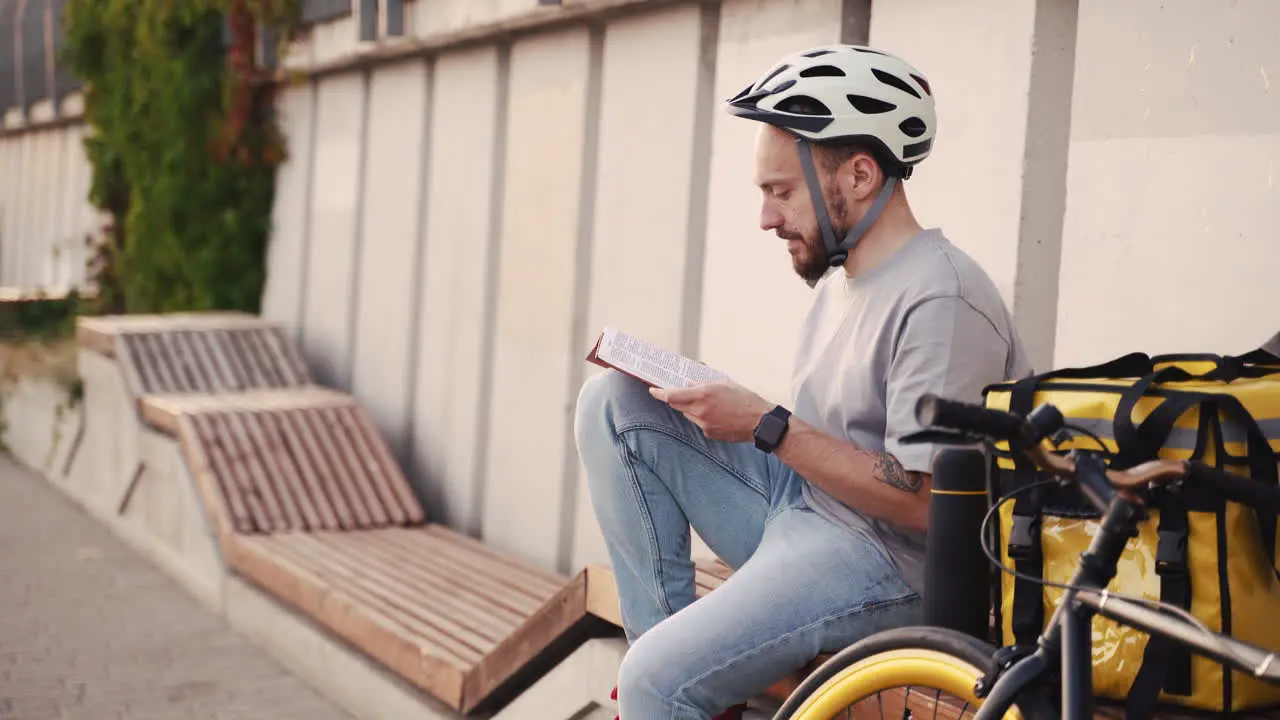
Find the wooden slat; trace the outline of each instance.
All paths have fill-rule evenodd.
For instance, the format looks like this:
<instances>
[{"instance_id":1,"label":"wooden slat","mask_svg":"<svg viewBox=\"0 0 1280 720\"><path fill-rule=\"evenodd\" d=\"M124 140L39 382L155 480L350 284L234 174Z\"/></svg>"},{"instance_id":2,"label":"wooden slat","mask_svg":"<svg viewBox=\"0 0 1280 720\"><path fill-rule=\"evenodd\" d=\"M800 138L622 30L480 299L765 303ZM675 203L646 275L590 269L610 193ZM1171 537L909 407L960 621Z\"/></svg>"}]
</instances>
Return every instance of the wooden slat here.
<instances>
[{"instance_id":1,"label":"wooden slat","mask_svg":"<svg viewBox=\"0 0 1280 720\"><path fill-rule=\"evenodd\" d=\"M211 465L211 461L204 449L195 439L196 434L192 416L184 416L177 419L181 429L178 435L180 448L186 460L187 466L201 498L205 514L217 536L221 539L233 531L231 520L231 509L220 492Z\"/></svg>"},{"instance_id":2,"label":"wooden slat","mask_svg":"<svg viewBox=\"0 0 1280 720\"><path fill-rule=\"evenodd\" d=\"M565 578L559 575L527 566L520 562L471 537L442 525L432 525L425 528L426 532L439 538L449 546L470 549L479 557L485 558L503 568L505 573L509 573L512 578L519 578L521 582L531 584L542 583L543 589L561 587Z\"/></svg>"},{"instance_id":3,"label":"wooden slat","mask_svg":"<svg viewBox=\"0 0 1280 720\"><path fill-rule=\"evenodd\" d=\"M364 465L375 479L384 503L396 510L392 521L397 524L419 524L425 520L425 512L408 483L398 477L399 467L390 452L388 445L376 431L376 423L362 405L352 405L349 412L342 417L352 436L356 447L363 461ZM385 469L392 469L397 477L384 477Z\"/></svg>"},{"instance_id":4,"label":"wooden slat","mask_svg":"<svg viewBox=\"0 0 1280 720\"><path fill-rule=\"evenodd\" d=\"M156 429L177 436L177 417L181 415L223 411L242 411L246 412L277 411L298 408L311 408L357 406L357 400L352 395L322 386L311 385L293 388L279 388L259 389L230 393L161 394L145 396L139 400L143 420Z\"/></svg>"},{"instance_id":5,"label":"wooden slat","mask_svg":"<svg viewBox=\"0 0 1280 720\"><path fill-rule=\"evenodd\" d=\"M489 638L495 642L520 625L534 608L523 612L512 610L497 597L502 591L472 584L463 579L441 577L434 566L408 562L402 557L387 554L386 536L401 533L425 538L425 534L418 531L389 528L368 532L311 534L313 542L325 542L332 554L344 556L364 566L368 573L392 578L394 583L412 590L412 594L433 610L449 614L449 622L456 622L467 630ZM429 552L429 545L424 545L424 551Z\"/></svg>"},{"instance_id":6,"label":"wooden slat","mask_svg":"<svg viewBox=\"0 0 1280 720\"><path fill-rule=\"evenodd\" d=\"M212 312L157 314L140 314L105 316L81 316L76 318L76 338L79 345L110 357L115 355L115 337L126 332L157 332L182 328L197 329L216 327L244 327L261 326L266 322L258 317L247 313L231 311L216 311Z\"/></svg>"},{"instance_id":7,"label":"wooden slat","mask_svg":"<svg viewBox=\"0 0 1280 720\"><path fill-rule=\"evenodd\" d=\"M350 395L311 386L297 389L257 390L219 395L201 394L149 397L142 400L142 413L149 423L178 434L183 444L203 462L199 481L211 484L222 501L210 508L229 512L225 525L236 532L281 532L295 530L363 529L421 524L426 514L370 418Z\"/></svg>"},{"instance_id":8,"label":"wooden slat","mask_svg":"<svg viewBox=\"0 0 1280 720\"><path fill-rule=\"evenodd\" d=\"M463 632L454 624L441 621L444 616L432 613L430 608L412 609L399 602L394 588L351 567L341 549L334 552L333 543L316 541L312 533L279 533L252 537L263 551L282 558L311 573L326 586L331 595L346 595L357 607L378 613L393 623L408 638L464 671L473 666L482 656L487 644L474 634Z\"/></svg>"},{"instance_id":9,"label":"wooden slat","mask_svg":"<svg viewBox=\"0 0 1280 720\"><path fill-rule=\"evenodd\" d=\"M358 542L377 543L377 552L403 567L406 573L415 573L434 585L441 586L466 597L494 618L505 618L514 626L530 613L534 612L561 586L552 586L539 592L533 592L494 577L484 559L471 552L450 547L418 528L406 529L388 528L376 533L361 533L353 536Z\"/></svg>"},{"instance_id":10,"label":"wooden slat","mask_svg":"<svg viewBox=\"0 0 1280 720\"><path fill-rule=\"evenodd\" d=\"M223 540L230 567L463 714L474 710L496 690L587 615L587 573L545 589L540 597L512 602L529 591L528 584L502 585L491 574L520 564L461 535L395 527L347 532L300 532L265 535L228 535ZM445 563L436 563L447 544L452 552Z\"/></svg>"},{"instance_id":11,"label":"wooden slat","mask_svg":"<svg viewBox=\"0 0 1280 720\"><path fill-rule=\"evenodd\" d=\"M543 650L586 615L586 575L581 573L557 593L520 627L483 659L464 681L462 713L471 712L516 671L528 664Z\"/></svg>"},{"instance_id":12,"label":"wooden slat","mask_svg":"<svg viewBox=\"0 0 1280 720\"><path fill-rule=\"evenodd\" d=\"M116 335L115 354L121 365L137 367L137 372L128 374L137 381L129 386L133 395L236 392L253 389L311 385L309 374L297 371L301 363L297 349L283 339L283 330L269 325L253 327L188 329L180 328L146 332L126 332Z\"/></svg>"},{"instance_id":13,"label":"wooden slat","mask_svg":"<svg viewBox=\"0 0 1280 720\"><path fill-rule=\"evenodd\" d=\"M423 564L406 562L403 558L386 552L388 546L382 539L391 529L370 532L344 533L350 555L366 566L369 572L393 577L421 603L448 612L452 618L483 637L496 642L520 625L531 610L522 612L511 609L507 604L495 600L482 588L469 583L459 583L455 579L442 576L432 568Z\"/></svg>"},{"instance_id":14,"label":"wooden slat","mask_svg":"<svg viewBox=\"0 0 1280 720\"><path fill-rule=\"evenodd\" d=\"M250 314L235 312L205 312L158 315L138 315L83 317L77 319L76 337L80 345L119 360L131 393L136 397L148 395L198 392L213 393L272 387L294 387L312 384L301 354L279 325Z\"/></svg>"},{"instance_id":15,"label":"wooden slat","mask_svg":"<svg viewBox=\"0 0 1280 720\"><path fill-rule=\"evenodd\" d=\"M233 569L264 588L276 597L307 615L413 684L421 688L455 709L462 705L462 688L465 672L422 645L407 638L403 630L385 617L342 593L334 592L328 583L307 569L285 559L263 547L261 536L229 536L224 546L228 563Z\"/></svg>"},{"instance_id":16,"label":"wooden slat","mask_svg":"<svg viewBox=\"0 0 1280 720\"><path fill-rule=\"evenodd\" d=\"M296 452L297 442L291 430L272 413L263 413L260 419L263 446L262 452L272 458L277 474L291 487L291 494L302 509L306 527L323 530L335 530L339 528L339 521L332 505L326 501L323 491L314 480L314 474L306 472L303 464L305 460Z\"/></svg>"}]
</instances>

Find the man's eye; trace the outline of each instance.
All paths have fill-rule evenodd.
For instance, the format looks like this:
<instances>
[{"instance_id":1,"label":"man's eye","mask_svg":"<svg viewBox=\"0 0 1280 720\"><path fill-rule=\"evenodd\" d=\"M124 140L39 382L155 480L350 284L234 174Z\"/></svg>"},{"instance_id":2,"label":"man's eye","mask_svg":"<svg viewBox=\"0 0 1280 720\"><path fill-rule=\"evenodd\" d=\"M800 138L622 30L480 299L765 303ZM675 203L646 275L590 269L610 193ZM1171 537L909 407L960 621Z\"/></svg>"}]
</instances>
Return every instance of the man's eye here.
<instances>
[{"instance_id":1,"label":"man's eye","mask_svg":"<svg viewBox=\"0 0 1280 720\"><path fill-rule=\"evenodd\" d=\"M791 190L781 190L774 193L775 198L781 201L785 201L789 199L791 195Z\"/></svg>"}]
</instances>

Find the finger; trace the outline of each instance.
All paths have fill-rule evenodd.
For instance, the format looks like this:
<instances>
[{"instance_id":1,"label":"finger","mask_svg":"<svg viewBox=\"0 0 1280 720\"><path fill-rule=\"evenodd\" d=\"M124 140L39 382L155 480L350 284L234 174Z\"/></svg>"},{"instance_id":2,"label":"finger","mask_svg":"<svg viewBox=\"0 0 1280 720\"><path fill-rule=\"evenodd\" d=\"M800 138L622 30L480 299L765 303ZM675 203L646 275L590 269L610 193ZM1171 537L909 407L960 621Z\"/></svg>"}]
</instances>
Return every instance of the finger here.
<instances>
[{"instance_id":1,"label":"finger","mask_svg":"<svg viewBox=\"0 0 1280 720\"><path fill-rule=\"evenodd\" d=\"M665 402L669 402L669 394L667 390L657 387L650 387L649 390L650 395L656 399Z\"/></svg>"},{"instance_id":2,"label":"finger","mask_svg":"<svg viewBox=\"0 0 1280 720\"><path fill-rule=\"evenodd\" d=\"M670 389L666 390L661 390L662 396L659 398L676 408L687 407L691 401L697 397L697 392L693 389Z\"/></svg>"}]
</instances>

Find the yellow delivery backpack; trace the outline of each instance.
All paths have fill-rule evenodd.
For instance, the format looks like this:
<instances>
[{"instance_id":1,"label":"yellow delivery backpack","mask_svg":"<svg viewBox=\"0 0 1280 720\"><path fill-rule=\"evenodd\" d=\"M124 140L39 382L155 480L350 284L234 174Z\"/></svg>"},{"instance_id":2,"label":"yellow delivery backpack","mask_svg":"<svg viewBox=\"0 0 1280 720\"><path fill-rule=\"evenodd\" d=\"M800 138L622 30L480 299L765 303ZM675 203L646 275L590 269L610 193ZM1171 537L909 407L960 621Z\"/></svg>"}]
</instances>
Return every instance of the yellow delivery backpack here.
<instances>
[{"instance_id":1,"label":"yellow delivery backpack","mask_svg":"<svg viewBox=\"0 0 1280 720\"><path fill-rule=\"evenodd\" d=\"M1059 449L1107 447L1109 467L1124 469L1154 458L1192 459L1276 485L1280 444L1280 357L1261 349L1241 356L1130 354L1098 366L1057 370L986 388L986 406L1025 414L1042 402L1056 405L1070 424L1097 437L1078 432ZM1209 629L1280 652L1280 582L1277 578L1276 515L1185 490L1155 495L1137 538L1131 539L1110 590L1170 603L1188 610ZM1125 701L1129 717L1146 717L1158 702L1224 713L1280 704L1280 688L1192 654L1176 644L1095 616L1093 623L1094 692L1098 697ZM1005 566L1044 581L1069 582L1098 526L1099 515L1077 490L1047 484L1004 503L999 511L998 539ZM997 626L1003 645L1033 645L1063 592L998 571L994 583ZM990 489L993 501L1044 477L1036 469L1011 457L1006 442L993 448Z\"/></svg>"}]
</instances>

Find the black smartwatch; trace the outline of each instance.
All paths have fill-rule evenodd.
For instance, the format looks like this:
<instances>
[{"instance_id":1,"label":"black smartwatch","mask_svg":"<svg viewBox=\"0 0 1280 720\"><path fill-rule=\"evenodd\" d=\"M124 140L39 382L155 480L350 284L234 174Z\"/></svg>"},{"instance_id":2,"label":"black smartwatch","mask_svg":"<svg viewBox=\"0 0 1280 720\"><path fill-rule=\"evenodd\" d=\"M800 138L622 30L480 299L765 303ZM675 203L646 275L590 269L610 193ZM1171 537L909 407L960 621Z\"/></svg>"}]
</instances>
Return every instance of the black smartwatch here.
<instances>
[{"instance_id":1,"label":"black smartwatch","mask_svg":"<svg viewBox=\"0 0 1280 720\"><path fill-rule=\"evenodd\" d=\"M767 453L772 453L782 441L789 428L790 411L779 405L763 416L757 425L753 433L755 446L760 450Z\"/></svg>"}]
</instances>

